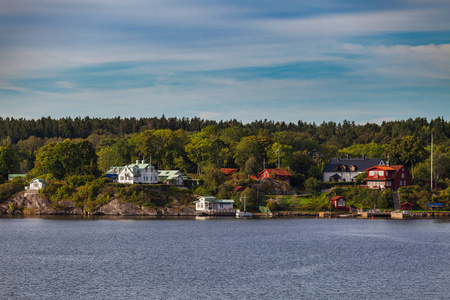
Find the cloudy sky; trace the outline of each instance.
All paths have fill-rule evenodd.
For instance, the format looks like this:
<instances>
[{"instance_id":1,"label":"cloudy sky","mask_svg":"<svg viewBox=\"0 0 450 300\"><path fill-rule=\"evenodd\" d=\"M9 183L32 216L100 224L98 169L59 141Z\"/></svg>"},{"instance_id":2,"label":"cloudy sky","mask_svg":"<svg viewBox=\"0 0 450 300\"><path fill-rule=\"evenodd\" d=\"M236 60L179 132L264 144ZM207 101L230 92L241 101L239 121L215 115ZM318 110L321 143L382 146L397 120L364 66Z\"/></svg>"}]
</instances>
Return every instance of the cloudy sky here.
<instances>
[{"instance_id":1,"label":"cloudy sky","mask_svg":"<svg viewBox=\"0 0 450 300\"><path fill-rule=\"evenodd\" d=\"M360 123L423 117L430 119L442 116L448 121L450 113L450 0L379 0L375 1L333 0L228 0L224 1L202 0L171 1L167 0L0 0L0 117L28 118L77 116L104 117L195 117L218 120L238 119L246 123L261 119L294 122L300 120L312 122L351 120Z\"/></svg>"}]
</instances>

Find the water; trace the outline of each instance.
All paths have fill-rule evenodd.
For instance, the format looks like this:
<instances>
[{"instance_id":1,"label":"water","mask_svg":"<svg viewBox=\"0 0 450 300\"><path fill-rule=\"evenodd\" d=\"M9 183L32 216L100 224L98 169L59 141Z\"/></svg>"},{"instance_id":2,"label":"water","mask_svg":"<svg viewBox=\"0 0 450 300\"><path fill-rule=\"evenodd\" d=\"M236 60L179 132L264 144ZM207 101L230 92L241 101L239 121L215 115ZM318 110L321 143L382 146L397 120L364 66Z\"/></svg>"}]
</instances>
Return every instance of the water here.
<instances>
[{"instance_id":1,"label":"water","mask_svg":"<svg viewBox=\"0 0 450 300\"><path fill-rule=\"evenodd\" d=\"M225 219L201 221L196 220L70 219L0 219L0 299L301 299L450 299L449 278L450 222L446 220L410 220L310 219L275 219L245 220Z\"/></svg>"}]
</instances>

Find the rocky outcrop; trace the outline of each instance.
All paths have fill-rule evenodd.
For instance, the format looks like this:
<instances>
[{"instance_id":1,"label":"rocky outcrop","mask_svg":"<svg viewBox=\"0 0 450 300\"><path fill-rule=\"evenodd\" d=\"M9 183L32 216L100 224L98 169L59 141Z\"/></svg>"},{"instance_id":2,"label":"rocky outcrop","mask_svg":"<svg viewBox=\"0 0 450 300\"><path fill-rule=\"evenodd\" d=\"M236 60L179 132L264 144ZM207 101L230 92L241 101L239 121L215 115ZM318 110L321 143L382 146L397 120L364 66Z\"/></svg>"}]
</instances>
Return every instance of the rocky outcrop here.
<instances>
[{"instance_id":1,"label":"rocky outcrop","mask_svg":"<svg viewBox=\"0 0 450 300\"><path fill-rule=\"evenodd\" d=\"M74 202L69 200L62 200L55 204L39 194L28 194L21 192L6 202L0 205L0 214L17 215L104 215L131 216L186 216L195 215L195 210L191 207L183 205L177 201L173 201L173 207L168 207L157 209L152 209L144 206L140 206L127 202L114 199L97 209L86 211L84 208L76 207Z\"/></svg>"},{"instance_id":2,"label":"rocky outcrop","mask_svg":"<svg viewBox=\"0 0 450 300\"><path fill-rule=\"evenodd\" d=\"M104 205L97 210L89 213L90 214L116 215L122 215L126 216L135 215L143 215L143 211L136 205L132 204L128 202L122 202L116 199L111 200L108 204Z\"/></svg>"}]
</instances>

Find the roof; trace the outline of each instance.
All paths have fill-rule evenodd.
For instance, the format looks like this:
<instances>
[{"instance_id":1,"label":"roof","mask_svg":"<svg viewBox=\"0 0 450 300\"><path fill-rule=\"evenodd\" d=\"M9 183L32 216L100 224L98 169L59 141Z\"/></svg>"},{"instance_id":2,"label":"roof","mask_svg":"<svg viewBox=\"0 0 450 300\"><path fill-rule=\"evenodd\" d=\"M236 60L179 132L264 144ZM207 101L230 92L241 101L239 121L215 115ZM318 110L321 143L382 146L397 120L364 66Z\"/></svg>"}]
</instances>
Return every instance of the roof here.
<instances>
[{"instance_id":1,"label":"roof","mask_svg":"<svg viewBox=\"0 0 450 300\"><path fill-rule=\"evenodd\" d=\"M233 188L232 191L234 192L238 191L242 191L246 189L242 186L237 186Z\"/></svg>"},{"instance_id":2,"label":"roof","mask_svg":"<svg viewBox=\"0 0 450 300\"><path fill-rule=\"evenodd\" d=\"M431 207L443 207L443 203L429 203L428 206Z\"/></svg>"},{"instance_id":3,"label":"roof","mask_svg":"<svg viewBox=\"0 0 450 300\"><path fill-rule=\"evenodd\" d=\"M401 204L401 206L405 205L409 205L413 206L415 205L409 202L405 202Z\"/></svg>"},{"instance_id":4,"label":"roof","mask_svg":"<svg viewBox=\"0 0 450 300\"><path fill-rule=\"evenodd\" d=\"M404 167L403 165L394 165L390 166L378 165L367 169L364 171L372 170L376 169L386 171L393 171L390 175L389 177L384 177L378 178L370 177L364 178L364 181L369 181L367 180L374 181L378 181L393 180L396 178L397 174L398 171Z\"/></svg>"},{"instance_id":5,"label":"roof","mask_svg":"<svg viewBox=\"0 0 450 300\"><path fill-rule=\"evenodd\" d=\"M238 170L237 168L221 168L220 170L223 174L227 175L231 175L239 171Z\"/></svg>"},{"instance_id":6,"label":"roof","mask_svg":"<svg viewBox=\"0 0 450 300\"><path fill-rule=\"evenodd\" d=\"M365 169L365 171L376 169L383 170L393 171L395 170L394 168L390 166L380 165L377 165L373 166L369 168Z\"/></svg>"},{"instance_id":7,"label":"roof","mask_svg":"<svg viewBox=\"0 0 450 300\"><path fill-rule=\"evenodd\" d=\"M105 173L108 174L114 174L118 175L123 168L122 166L112 166L114 167L110 167L110 169Z\"/></svg>"},{"instance_id":8,"label":"roof","mask_svg":"<svg viewBox=\"0 0 450 300\"><path fill-rule=\"evenodd\" d=\"M348 200L348 199L342 196L334 196L330 198L331 201L335 201L342 198L346 200L347 202Z\"/></svg>"},{"instance_id":9,"label":"roof","mask_svg":"<svg viewBox=\"0 0 450 300\"><path fill-rule=\"evenodd\" d=\"M201 201L199 200L202 198L204 198L205 202L218 203L234 203L234 200L232 199L217 199L213 196L203 196L198 198L200 199L194 202L196 203Z\"/></svg>"},{"instance_id":10,"label":"roof","mask_svg":"<svg viewBox=\"0 0 450 300\"><path fill-rule=\"evenodd\" d=\"M293 176L287 170L283 169L267 169L267 168L265 169L259 173L260 175L266 171L272 174L280 176Z\"/></svg>"},{"instance_id":11,"label":"roof","mask_svg":"<svg viewBox=\"0 0 450 300\"><path fill-rule=\"evenodd\" d=\"M161 177L171 180L169 179L175 179L181 176L183 176L179 170L158 170L158 176Z\"/></svg>"},{"instance_id":12,"label":"roof","mask_svg":"<svg viewBox=\"0 0 450 300\"><path fill-rule=\"evenodd\" d=\"M27 175L25 174L8 174L8 178L20 177L24 177Z\"/></svg>"},{"instance_id":13,"label":"roof","mask_svg":"<svg viewBox=\"0 0 450 300\"><path fill-rule=\"evenodd\" d=\"M346 167L347 170L349 170L350 166L354 166L357 169L354 171L358 171L361 172L366 169L376 165L380 165L381 161L382 162L384 163L382 159L380 158L344 158L346 159L338 158L332 158L324 168L324 172L335 172L334 167L335 166L341 167L342 165Z\"/></svg>"},{"instance_id":14,"label":"roof","mask_svg":"<svg viewBox=\"0 0 450 300\"><path fill-rule=\"evenodd\" d=\"M32 181L36 181L40 182L45 183L44 179L40 178L36 178L32 179Z\"/></svg>"}]
</instances>

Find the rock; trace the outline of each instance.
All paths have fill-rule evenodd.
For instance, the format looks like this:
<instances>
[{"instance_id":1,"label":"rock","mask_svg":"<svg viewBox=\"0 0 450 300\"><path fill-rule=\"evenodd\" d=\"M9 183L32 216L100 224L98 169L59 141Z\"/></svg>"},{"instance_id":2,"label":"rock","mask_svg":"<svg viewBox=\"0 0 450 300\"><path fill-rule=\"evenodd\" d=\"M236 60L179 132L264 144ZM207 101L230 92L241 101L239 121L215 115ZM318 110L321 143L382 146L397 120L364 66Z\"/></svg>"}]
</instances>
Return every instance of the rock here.
<instances>
[{"instance_id":1,"label":"rock","mask_svg":"<svg viewBox=\"0 0 450 300\"><path fill-rule=\"evenodd\" d=\"M107 215L119 215L128 216L143 215L143 212L138 206L131 203L126 202L122 202L116 199L114 199L107 204L103 206L98 210L96 212Z\"/></svg>"},{"instance_id":2,"label":"rock","mask_svg":"<svg viewBox=\"0 0 450 300\"><path fill-rule=\"evenodd\" d=\"M62 200L58 202L58 206L59 204L62 208L69 209L73 209L75 206L74 202L69 200Z\"/></svg>"},{"instance_id":3,"label":"rock","mask_svg":"<svg viewBox=\"0 0 450 300\"><path fill-rule=\"evenodd\" d=\"M147 216L158 216L159 214L158 215L158 210L149 208L144 206L141 206L142 213Z\"/></svg>"}]
</instances>

